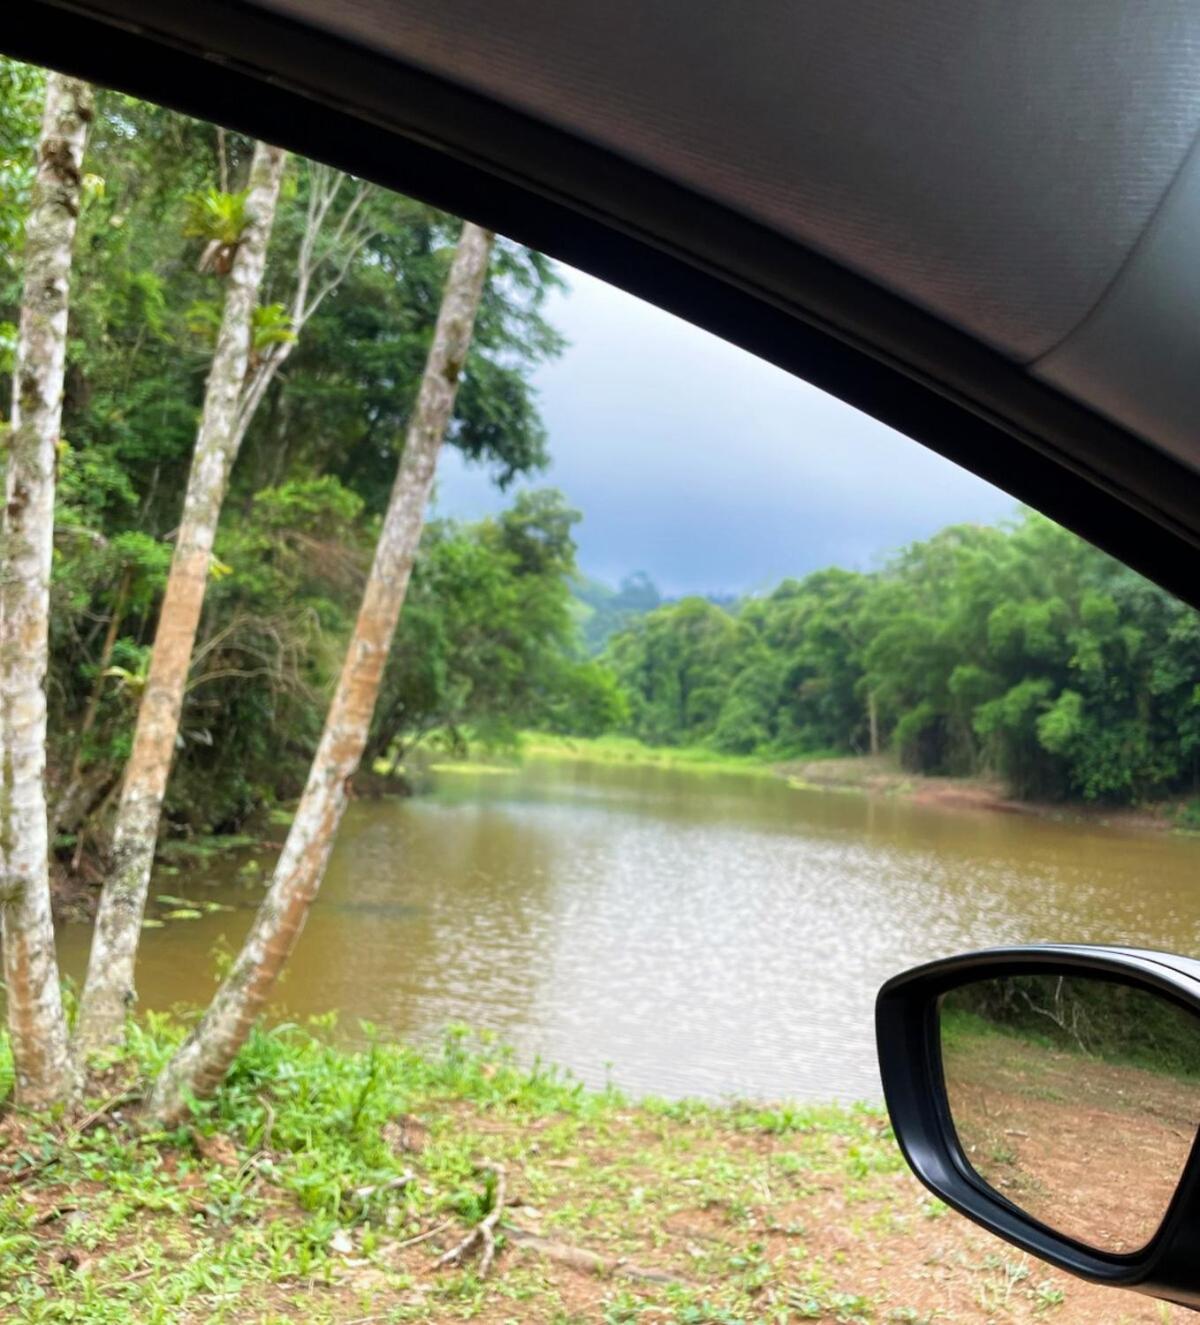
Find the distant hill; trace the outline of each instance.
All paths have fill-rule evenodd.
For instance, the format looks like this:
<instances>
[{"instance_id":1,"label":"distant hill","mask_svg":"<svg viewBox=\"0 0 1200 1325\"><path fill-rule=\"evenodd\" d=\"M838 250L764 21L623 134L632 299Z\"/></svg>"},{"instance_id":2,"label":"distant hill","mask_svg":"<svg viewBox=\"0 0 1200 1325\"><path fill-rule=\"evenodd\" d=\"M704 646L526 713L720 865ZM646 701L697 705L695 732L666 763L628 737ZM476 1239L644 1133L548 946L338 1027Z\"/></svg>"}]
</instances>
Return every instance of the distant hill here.
<instances>
[{"instance_id":1,"label":"distant hill","mask_svg":"<svg viewBox=\"0 0 1200 1325\"><path fill-rule=\"evenodd\" d=\"M582 637L588 653L594 655L602 651L609 638L636 617L654 610L664 601L656 586L645 572L638 571L624 577L616 589L599 581L583 576L577 578L572 589Z\"/></svg>"},{"instance_id":2,"label":"distant hill","mask_svg":"<svg viewBox=\"0 0 1200 1325\"><path fill-rule=\"evenodd\" d=\"M580 574L573 582L573 610L588 655L596 656L603 651L609 639L636 618L662 607L683 601L680 596L663 596L646 571L636 571L622 579L618 588ZM682 595L683 598L700 598L727 611L734 611L746 595L732 592Z\"/></svg>"}]
</instances>

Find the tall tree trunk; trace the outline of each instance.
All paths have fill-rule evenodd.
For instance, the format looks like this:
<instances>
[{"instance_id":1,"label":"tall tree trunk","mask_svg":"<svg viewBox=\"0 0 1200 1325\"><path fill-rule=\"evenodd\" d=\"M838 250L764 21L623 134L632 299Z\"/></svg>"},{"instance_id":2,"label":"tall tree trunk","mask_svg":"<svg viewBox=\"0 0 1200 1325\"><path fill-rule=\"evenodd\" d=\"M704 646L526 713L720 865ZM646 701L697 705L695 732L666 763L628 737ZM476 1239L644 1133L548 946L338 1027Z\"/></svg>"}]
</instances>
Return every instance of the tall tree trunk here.
<instances>
[{"instance_id":1,"label":"tall tree trunk","mask_svg":"<svg viewBox=\"0 0 1200 1325\"><path fill-rule=\"evenodd\" d=\"M180 525L157 626L150 668L139 711L114 828L111 870L102 892L79 1014L77 1046L82 1056L110 1046L121 1038L126 1012L134 1000L134 965L162 807L177 739L190 662L204 598L214 538L230 472L244 428L239 427L239 411L250 358L252 326L287 153L281 149L256 142L250 168L247 220L227 282L222 321L213 356Z\"/></svg>"},{"instance_id":2,"label":"tall tree trunk","mask_svg":"<svg viewBox=\"0 0 1200 1325\"><path fill-rule=\"evenodd\" d=\"M871 755L878 755L880 751L877 700L876 693L873 689L868 692L869 749Z\"/></svg>"},{"instance_id":3,"label":"tall tree trunk","mask_svg":"<svg viewBox=\"0 0 1200 1325\"><path fill-rule=\"evenodd\" d=\"M439 450L453 412L460 374L469 349L476 314L485 282L494 235L468 223L464 226L449 276L416 404L355 627L304 792L268 890L245 943L205 1015L158 1078L149 1107L152 1114L169 1124L186 1115L189 1098L206 1096L218 1085L268 999L272 986L292 950L320 884L365 743L420 537Z\"/></svg>"},{"instance_id":4,"label":"tall tree trunk","mask_svg":"<svg viewBox=\"0 0 1200 1325\"><path fill-rule=\"evenodd\" d=\"M3 925L3 960L18 1103L41 1108L71 1093L72 1071L56 961L50 902L45 763L49 604L57 451L60 436L72 250L82 195L82 163L94 93L87 83L50 72L47 77L45 104L31 209L26 226L24 288L16 355L11 430L7 449L0 554L0 909Z\"/></svg>"}]
</instances>

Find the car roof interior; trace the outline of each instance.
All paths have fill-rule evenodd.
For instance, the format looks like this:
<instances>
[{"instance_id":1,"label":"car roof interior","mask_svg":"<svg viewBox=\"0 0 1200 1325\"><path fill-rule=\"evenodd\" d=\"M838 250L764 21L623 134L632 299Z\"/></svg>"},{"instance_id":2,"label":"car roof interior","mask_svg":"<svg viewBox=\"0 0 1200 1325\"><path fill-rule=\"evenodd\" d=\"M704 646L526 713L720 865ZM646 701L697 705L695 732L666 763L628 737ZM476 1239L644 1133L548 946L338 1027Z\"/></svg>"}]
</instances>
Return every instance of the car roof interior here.
<instances>
[{"instance_id":1,"label":"car roof interior","mask_svg":"<svg viewBox=\"0 0 1200 1325\"><path fill-rule=\"evenodd\" d=\"M1200 443L1193 422L1200 414L1200 157L1199 8L1185 0L1083 0L1071 5L981 0L762 1L753 7L645 0L569 6L547 0L338 0L69 0L29 0L6 15L0 46L13 56L64 70L276 142L483 223L667 308L826 389L1043 510L1185 598L1200 604Z\"/></svg>"}]
</instances>

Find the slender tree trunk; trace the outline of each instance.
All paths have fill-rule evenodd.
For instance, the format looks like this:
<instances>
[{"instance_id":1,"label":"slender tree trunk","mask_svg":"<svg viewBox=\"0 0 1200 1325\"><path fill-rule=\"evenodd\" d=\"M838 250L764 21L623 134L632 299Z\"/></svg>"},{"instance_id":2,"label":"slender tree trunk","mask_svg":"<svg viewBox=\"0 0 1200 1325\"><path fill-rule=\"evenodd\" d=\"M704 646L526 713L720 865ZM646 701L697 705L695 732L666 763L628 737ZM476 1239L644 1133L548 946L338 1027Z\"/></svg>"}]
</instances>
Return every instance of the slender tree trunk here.
<instances>
[{"instance_id":1,"label":"slender tree trunk","mask_svg":"<svg viewBox=\"0 0 1200 1325\"><path fill-rule=\"evenodd\" d=\"M265 1005L274 982L292 950L320 884L355 773L364 750L379 689L418 546L440 447L453 412L460 374L467 355L493 243L492 234L468 223L464 227L450 272L417 401L353 633L305 789L267 893L239 955L202 1020L158 1078L149 1107L152 1114L168 1124L185 1117L190 1097L205 1097L218 1085Z\"/></svg>"},{"instance_id":2,"label":"slender tree trunk","mask_svg":"<svg viewBox=\"0 0 1200 1325\"><path fill-rule=\"evenodd\" d=\"M132 570L127 565L121 575L101 649L95 678L77 735L78 745L73 759L71 774L72 779L78 779L82 772L84 753L83 746L95 723L106 673L110 665L123 616L132 576Z\"/></svg>"},{"instance_id":3,"label":"slender tree trunk","mask_svg":"<svg viewBox=\"0 0 1200 1325\"><path fill-rule=\"evenodd\" d=\"M869 746L871 755L879 755L880 749L876 691L872 690L868 694Z\"/></svg>"},{"instance_id":4,"label":"slender tree trunk","mask_svg":"<svg viewBox=\"0 0 1200 1325\"><path fill-rule=\"evenodd\" d=\"M51 920L45 766L49 604L57 451L60 436L72 249L82 194L82 161L93 108L93 90L85 83L49 73L31 209L26 228L24 289L20 318L0 543L0 907L3 923L3 960L18 1103L41 1108L70 1094L73 1081Z\"/></svg>"},{"instance_id":5,"label":"slender tree trunk","mask_svg":"<svg viewBox=\"0 0 1200 1325\"><path fill-rule=\"evenodd\" d=\"M163 801L176 744L189 667L205 593L214 538L230 472L244 428L239 427L239 410L250 357L253 313L257 304L286 155L282 149L256 142L250 169L247 222L229 275L222 320L207 381L205 398L175 549L157 625L150 668L139 711L114 828L111 870L102 892L79 1014L77 1045L82 1055L113 1045L122 1035L125 1016L134 999L134 965Z\"/></svg>"}]
</instances>

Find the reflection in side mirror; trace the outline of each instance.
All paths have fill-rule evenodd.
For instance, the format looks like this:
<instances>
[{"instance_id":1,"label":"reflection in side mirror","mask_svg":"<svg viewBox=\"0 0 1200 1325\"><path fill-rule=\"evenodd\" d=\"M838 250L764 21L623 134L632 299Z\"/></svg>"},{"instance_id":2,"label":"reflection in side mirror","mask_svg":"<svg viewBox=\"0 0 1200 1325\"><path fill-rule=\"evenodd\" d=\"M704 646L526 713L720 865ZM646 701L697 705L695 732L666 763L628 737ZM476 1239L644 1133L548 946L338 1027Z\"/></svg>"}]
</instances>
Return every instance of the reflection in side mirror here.
<instances>
[{"instance_id":1,"label":"reflection in side mirror","mask_svg":"<svg viewBox=\"0 0 1200 1325\"><path fill-rule=\"evenodd\" d=\"M997 1193L1054 1231L1105 1252L1132 1253L1147 1244L1159 1226L1177 1186L1200 1125L1200 1018L1155 992L1092 975L1026 974L976 980L948 991L940 1000L940 1044L947 1101L962 1152L974 1172Z\"/></svg>"}]
</instances>

